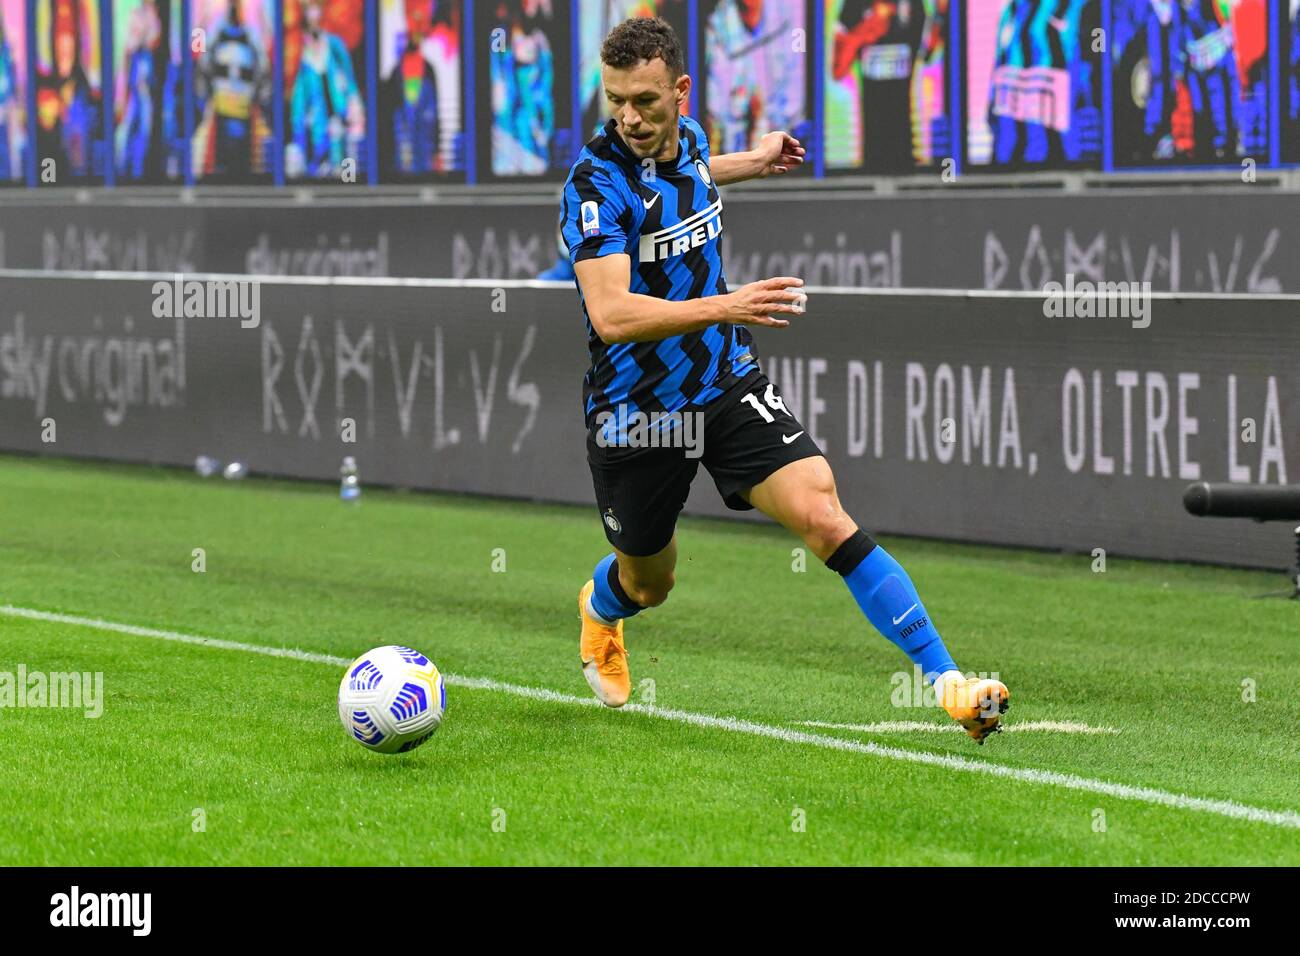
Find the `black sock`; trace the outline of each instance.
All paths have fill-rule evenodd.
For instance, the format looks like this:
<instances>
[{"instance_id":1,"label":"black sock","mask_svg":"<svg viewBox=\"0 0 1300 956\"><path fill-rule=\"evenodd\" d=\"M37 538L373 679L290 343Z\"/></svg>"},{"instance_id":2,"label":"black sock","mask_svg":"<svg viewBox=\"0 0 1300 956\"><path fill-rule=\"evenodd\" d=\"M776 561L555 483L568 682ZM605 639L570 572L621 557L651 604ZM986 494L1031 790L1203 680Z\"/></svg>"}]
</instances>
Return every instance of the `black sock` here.
<instances>
[{"instance_id":1,"label":"black sock","mask_svg":"<svg viewBox=\"0 0 1300 956\"><path fill-rule=\"evenodd\" d=\"M843 542L825 562L826 566L842 576L850 574L877 545L870 535L859 529Z\"/></svg>"}]
</instances>

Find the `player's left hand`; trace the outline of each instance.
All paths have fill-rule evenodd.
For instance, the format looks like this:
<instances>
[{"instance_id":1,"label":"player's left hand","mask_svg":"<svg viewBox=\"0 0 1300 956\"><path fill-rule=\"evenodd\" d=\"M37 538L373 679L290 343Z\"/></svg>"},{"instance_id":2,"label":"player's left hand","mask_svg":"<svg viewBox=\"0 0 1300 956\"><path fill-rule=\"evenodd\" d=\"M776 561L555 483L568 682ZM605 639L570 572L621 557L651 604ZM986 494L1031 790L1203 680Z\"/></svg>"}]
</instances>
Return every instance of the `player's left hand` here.
<instances>
[{"instance_id":1,"label":"player's left hand","mask_svg":"<svg viewBox=\"0 0 1300 956\"><path fill-rule=\"evenodd\" d=\"M758 148L763 164L758 178L763 178L769 175L786 173L791 169L803 164L805 151L798 140L783 131L772 131L761 137Z\"/></svg>"}]
</instances>

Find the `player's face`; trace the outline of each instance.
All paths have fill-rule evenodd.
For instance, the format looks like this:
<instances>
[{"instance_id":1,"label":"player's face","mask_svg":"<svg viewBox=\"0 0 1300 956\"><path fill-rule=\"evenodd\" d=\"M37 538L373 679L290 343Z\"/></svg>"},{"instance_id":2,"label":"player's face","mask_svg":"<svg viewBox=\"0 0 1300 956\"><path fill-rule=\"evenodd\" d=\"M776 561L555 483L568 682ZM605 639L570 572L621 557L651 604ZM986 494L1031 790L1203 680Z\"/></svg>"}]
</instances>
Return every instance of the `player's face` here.
<instances>
[{"instance_id":1,"label":"player's face","mask_svg":"<svg viewBox=\"0 0 1300 956\"><path fill-rule=\"evenodd\" d=\"M637 157L671 161L677 149L676 134L681 107L685 102L691 86L690 76L684 74L674 79L663 59L658 58L624 69L615 69L605 64L601 69L607 104L612 116L617 122L617 132Z\"/></svg>"}]
</instances>

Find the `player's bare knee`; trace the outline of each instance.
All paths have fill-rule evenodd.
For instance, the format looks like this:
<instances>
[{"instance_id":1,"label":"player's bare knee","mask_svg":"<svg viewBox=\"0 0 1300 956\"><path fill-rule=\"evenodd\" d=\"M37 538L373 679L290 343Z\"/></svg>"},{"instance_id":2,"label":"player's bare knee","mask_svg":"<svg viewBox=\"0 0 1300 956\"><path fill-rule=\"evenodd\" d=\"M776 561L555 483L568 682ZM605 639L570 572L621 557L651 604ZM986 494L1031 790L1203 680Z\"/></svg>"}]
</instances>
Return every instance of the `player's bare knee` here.
<instances>
[{"instance_id":1,"label":"player's bare knee","mask_svg":"<svg viewBox=\"0 0 1300 956\"><path fill-rule=\"evenodd\" d=\"M818 554L831 552L850 535L855 528L853 521L843 510L834 495L819 496L805 511L800 532L804 541Z\"/></svg>"}]
</instances>

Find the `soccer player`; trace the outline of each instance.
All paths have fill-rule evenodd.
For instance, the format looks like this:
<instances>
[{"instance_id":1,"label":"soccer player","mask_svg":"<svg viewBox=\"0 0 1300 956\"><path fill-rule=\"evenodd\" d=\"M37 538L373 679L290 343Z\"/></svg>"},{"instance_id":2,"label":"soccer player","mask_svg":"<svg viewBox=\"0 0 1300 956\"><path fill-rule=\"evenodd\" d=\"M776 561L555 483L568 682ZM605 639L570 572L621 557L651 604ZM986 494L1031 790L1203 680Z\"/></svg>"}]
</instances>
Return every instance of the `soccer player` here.
<instances>
[{"instance_id":1,"label":"soccer player","mask_svg":"<svg viewBox=\"0 0 1300 956\"><path fill-rule=\"evenodd\" d=\"M583 149L572 168L562 195L561 224L577 278L592 360L584 386L588 457L599 511L612 552L601 559L579 595L582 671L596 695L607 707L623 706L631 685L623 620L664 602L673 584L677 552L675 524L701 460L730 509L759 509L793 532L844 581L869 622L907 653L935 685L939 702L979 742L997 729L1009 692L996 680L968 680L957 670L906 571L842 509L828 462L760 369L748 326L786 327L805 301L797 277L774 277L728 290L719 251L722 216L718 186L785 172L803 163L804 149L787 132L768 132L755 149L712 157L700 124L681 114L692 89L678 38L663 19L636 18L614 27L601 48L602 79L612 118Z\"/></svg>"}]
</instances>

